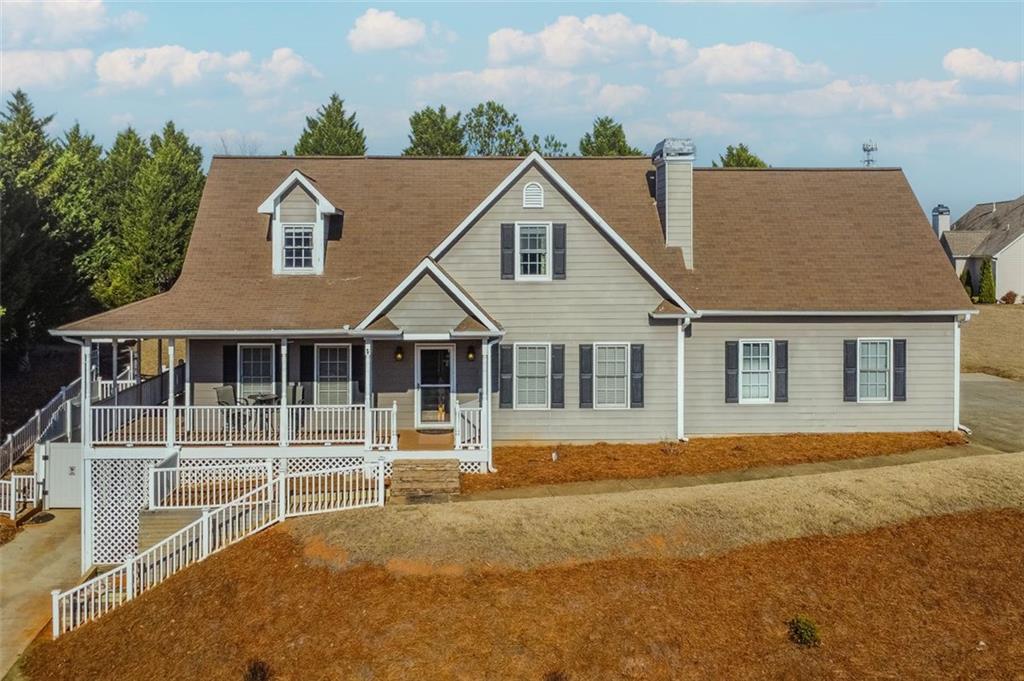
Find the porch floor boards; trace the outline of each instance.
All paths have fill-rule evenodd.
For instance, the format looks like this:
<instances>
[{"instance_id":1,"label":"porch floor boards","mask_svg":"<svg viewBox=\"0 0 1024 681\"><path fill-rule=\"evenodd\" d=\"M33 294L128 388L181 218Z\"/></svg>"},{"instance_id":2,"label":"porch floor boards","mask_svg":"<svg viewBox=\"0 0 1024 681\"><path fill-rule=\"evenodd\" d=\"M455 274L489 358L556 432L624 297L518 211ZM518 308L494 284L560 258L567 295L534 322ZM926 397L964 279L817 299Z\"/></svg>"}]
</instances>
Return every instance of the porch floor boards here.
<instances>
[{"instance_id":1,"label":"porch floor boards","mask_svg":"<svg viewBox=\"0 0 1024 681\"><path fill-rule=\"evenodd\" d=\"M454 449L454 431L420 431L408 429L398 431L398 451L445 451Z\"/></svg>"}]
</instances>

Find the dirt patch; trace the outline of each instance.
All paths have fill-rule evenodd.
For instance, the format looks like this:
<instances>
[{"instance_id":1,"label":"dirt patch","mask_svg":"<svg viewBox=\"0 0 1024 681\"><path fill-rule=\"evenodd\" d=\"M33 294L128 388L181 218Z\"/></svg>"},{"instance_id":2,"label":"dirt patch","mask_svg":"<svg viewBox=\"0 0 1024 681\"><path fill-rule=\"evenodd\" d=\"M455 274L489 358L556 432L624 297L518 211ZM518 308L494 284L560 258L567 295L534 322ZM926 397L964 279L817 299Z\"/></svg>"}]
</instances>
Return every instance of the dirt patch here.
<instances>
[{"instance_id":1,"label":"dirt patch","mask_svg":"<svg viewBox=\"0 0 1024 681\"><path fill-rule=\"evenodd\" d=\"M899 453L964 444L965 438L957 432L920 432L912 433L803 434L692 439L688 442L669 442L649 444L612 444L495 447L494 460L498 473L461 476L462 491L466 493L525 486L612 479L630 479L679 475L690 475L767 466L829 461ZM557 452L557 460L552 460L552 451Z\"/></svg>"},{"instance_id":2,"label":"dirt patch","mask_svg":"<svg viewBox=\"0 0 1024 681\"><path fill-rule=\"evenodd\" d=\"M341 571L303 564L303 547L285 532L269 532L220 553L81 631L32 647L23 665L30 679L198 678L237 681L251 659L266 660L276 681L304 679L542 679L557 671L572 679L925 678L1010 678L1024 666L1024 564L1018 557L1024 534L1024 515L1013 510L925 519L856 535L810 538L752 546L723 555L698 559L619 559L538 570L401 577L375 565ZM822 646L804 649L789 641L786 622L799 612L818 622Z\"/></svg>"},{"instance_id":3,"label":"dirt patch","mask_svg":"<svg viewBox=\"0 0 1024 681\"><path fill-rule=\"evenodd\" d=\"M5 517L0 519L0 546L12 541L20 530L17 526L14 521Z\"/></svg>"},{"instance_id":4,"label":"dirt patch","mask_svg":"<svg viewBox=\"0 0 1024 681\"><path fill-rule=\"evenodd\" d=\"M979 305L980 312L961 328L961 371L986 373L1024 382L1024 305Z\"/></svg>"}]
</instances>

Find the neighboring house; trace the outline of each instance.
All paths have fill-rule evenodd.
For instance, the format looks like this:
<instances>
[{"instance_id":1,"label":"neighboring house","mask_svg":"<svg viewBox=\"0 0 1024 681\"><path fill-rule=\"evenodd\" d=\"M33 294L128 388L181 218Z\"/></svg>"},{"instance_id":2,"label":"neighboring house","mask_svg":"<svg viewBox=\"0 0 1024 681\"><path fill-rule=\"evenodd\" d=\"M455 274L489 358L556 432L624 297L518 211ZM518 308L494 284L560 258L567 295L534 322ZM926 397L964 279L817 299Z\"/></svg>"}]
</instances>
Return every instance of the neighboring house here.
<instances>
[{"instance_id":1,"label":"neighboring house","mask_svg":"<svg viewBox=\"0 0 1024 681\"><path fill-rule=\"evenodd\" d=\"M53 333L82 345L83 372L88 372L94 344L133 338L188 338L188 350L145 400L141 387L95 404L84 398L86 564L119 561L134 550L135 512L145 505L146 470L172 453L193 464L254 459L301 470L353 461L407 458L457 458L463 472L486 472L498 442L653 441L741 433L955 430L958 426L959 328L974 311L935 241L904 174L898 169L694 169L694 146L687 140L665 140L650 158L424 158L214 157L180 279L163 294L63 326Z\"/></svg>"},{"instance_id":2,"label":"neighboring house","mask_svg":"<svg viewBox=\"0 0 1024 681\"><path fill-rule=\"evenodd\" d=\"M933 222L945 250L955 267L958 276L967 268L971 274L975 295L980 284L981 264L987 259L991 260L996 287L996 298L1000 299L1008 292L1012 291L1024 297L1024 195L1014 200L977 204L950 227L948 223L948 208L943 219L939 206L933 212Z\"/></svg>"}]
</instances>

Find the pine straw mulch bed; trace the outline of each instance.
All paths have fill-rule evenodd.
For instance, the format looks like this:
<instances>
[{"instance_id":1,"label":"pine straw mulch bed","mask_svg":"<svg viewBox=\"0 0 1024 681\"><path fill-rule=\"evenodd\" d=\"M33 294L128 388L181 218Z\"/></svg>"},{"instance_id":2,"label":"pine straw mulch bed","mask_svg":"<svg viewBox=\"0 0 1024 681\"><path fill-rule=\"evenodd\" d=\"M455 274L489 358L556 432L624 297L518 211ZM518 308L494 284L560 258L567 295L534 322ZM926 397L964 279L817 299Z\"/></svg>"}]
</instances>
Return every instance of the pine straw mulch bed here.
<instances>
[{"instance_id":1,"label":"pine straw mulch bed","mask_svg":"<svg viewBox=\"0 0 1024 681\"><path fill-rule=\"evenodd\" d=\"M22 666L30 679L241 679L249 660L268 662L273 679L488 679L871 678L1010 678L1024 666L1024 564L1019 553L1024 537L1024 513L1005 510L928 518L853 535L807 538L749 546L729 553L698 559L619 559L520 571L469 572L459 575L402 576L372 564L342 571L325 564L285 531L270 531L222 552L82 630L31 648ZM822 646L804 649L788 641L786 621L800 612L819 624Z\"/></svg>"},{"instance_id":2,"label":"pine straw mulch bed","mask_svg":"<svg viewBox=\"0 0 1024 681\"><path fill-rule=\"evenodd\" d=\"M788 435L699 438L684 442L668 442L649 444L602 443L583 445L515 446L495 447L493 460L498 473L461 475L461 486L464 493L526 486L613 479L630 479L682 475L693 475L758 467L829 461L901 453L917 450L965 444L967 439L959 432L917 432L909 433L795 434ZM558 461L552 461L552 451L557 451Z\"/></svg>"}]
</instances>

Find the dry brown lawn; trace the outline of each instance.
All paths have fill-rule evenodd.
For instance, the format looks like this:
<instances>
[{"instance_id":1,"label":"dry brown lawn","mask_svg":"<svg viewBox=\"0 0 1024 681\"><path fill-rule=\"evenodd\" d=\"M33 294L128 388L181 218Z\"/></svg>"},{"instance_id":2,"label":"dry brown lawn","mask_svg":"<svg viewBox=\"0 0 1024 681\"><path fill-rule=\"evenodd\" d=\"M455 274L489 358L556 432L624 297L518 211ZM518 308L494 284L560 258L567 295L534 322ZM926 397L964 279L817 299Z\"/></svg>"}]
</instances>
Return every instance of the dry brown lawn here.
<instances>
[{"instance_id":1,"label":"dry brown lawn","mask_svg":"<svg viewBox=\"0 0 1024 681\"><path fill-rule=\"evenodd\" d=\"M694 475L721 471L867 457L964 444L963 435L953 432L804 434L693 439L686 443L624 444L602 443L586 445L567 445L495 447L494 463L498 473L483 475L463 475L461 479L462 491L466 493L515 487L610 479L630 479L682 475ZM557 461L552 460L552 451L559 453Z\"/></svg>"},{"instance_id":2,"label":"dry brown lawn","mask_svg":"<svg viewBox=\"0 0 1024 681\"><path fill-rule=\"evenodd\" d=\"M327 548L305 545L285 531L271 531L220 553L82 630L32 647L23 665L29 679L200 679L237 681L251 659L266 660L276 681L307 679L602 679L1019 678L1024 665L1024 564L1019 558L1024 536L1024 513L1006 510L929 518L853 535L807 538L757 545L705 558L622 558L524 571L498 570L412 576L374 564L342 570L323 557ZM819 624L822 646L802 649L788 640L786 621L801 612Z\"/></svg>"},{"instance_id":3,"label":"dry brown lawn","mask_svg":"<svg viewBox=\"0 0 1024 681\"><path fill-rule=\"evenodd\" d=\"M962 326L961 345L961 369L965 372L981 372L1024 382L1024 305L979 305L980 313Z\"/></svg>"}]
</instances>

